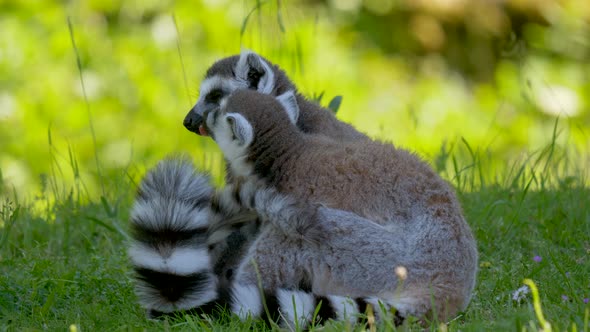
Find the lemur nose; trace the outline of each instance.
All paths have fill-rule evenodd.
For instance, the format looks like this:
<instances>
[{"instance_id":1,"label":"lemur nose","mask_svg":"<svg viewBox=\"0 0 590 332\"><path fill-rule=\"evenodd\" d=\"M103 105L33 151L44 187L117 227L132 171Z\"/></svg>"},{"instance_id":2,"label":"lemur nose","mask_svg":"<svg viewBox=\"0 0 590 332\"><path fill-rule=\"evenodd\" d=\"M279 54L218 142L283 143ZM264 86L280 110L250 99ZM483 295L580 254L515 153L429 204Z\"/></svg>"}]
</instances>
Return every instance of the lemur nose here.
<instances>
[{"instance_id":1,"label":"lemur nose","mask_svg":"<svg viewBox=\"0 0 590 332\"><path fill-rule=\"evenodd\" d=\"M183 124L189 131L193 132L198 133L199 127L200 126L202 125L203 117L191 110L184 119Z\"/></svg>"}]
</instances>

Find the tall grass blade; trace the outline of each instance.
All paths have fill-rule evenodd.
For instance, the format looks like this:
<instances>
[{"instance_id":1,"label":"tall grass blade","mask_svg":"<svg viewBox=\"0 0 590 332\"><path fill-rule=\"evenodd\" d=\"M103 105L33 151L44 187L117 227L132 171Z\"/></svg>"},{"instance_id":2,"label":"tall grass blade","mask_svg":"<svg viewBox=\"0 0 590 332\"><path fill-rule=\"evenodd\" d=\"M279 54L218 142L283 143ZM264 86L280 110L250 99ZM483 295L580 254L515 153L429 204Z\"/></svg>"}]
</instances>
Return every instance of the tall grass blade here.
<instances>
[{"instance_id":1,"label":"tall grass blade","mask_svg":"<svg viewBox=\"0 0 590 332\"><path fill-rule=\"evenodd\" d=\"M181 49L180 35L177 22L175 15L172 15L172 17L174 25L176 32L176 39L177 51L179 56L183 77L186 92L189 103L189 107L191 107L192 103L190 95L190 90L188 85L188 81L186 73L185 66L182 54Z\"/></svg>"},{"instance_id":2,"label":"tall grass blade","mask_svg":"<svg viewBox=\"0 0 590 332\"><path fill-rule=\"evenodd\" d=\"M523 283L529 287L532 293L534 310L541 327L539 331L546 332L551 332L552 330L551 326L549 322L545 320L542 309L541 304L539 293L535 283L530 279L526 278L528 279L524 279Z\"/></svg>"},{"instance_id":3,"label":"tall grass blade","mask_svg":"<svg viewBox=\"0 0 590 332\"><path fill-rule=\"evenodd\" d=\"M40 308L40 312L41 316L47 316L52 308L55 306L57 299L58 287L53 287L55 288L52 288L50 293L42 307Z\"/></svg>"},{"instance_id":4,"label":"tall grass blade","mask_svg":"<svg viewBox=\"0 0 590 332\"><path fill-rule=\"evenodd\" d=\"M300 74L303 75L305 71L304 65L303 52L303 47L300 39L298 35L296 33L295 36L295 52L297 64L299 71Z\"/></svg>"},{"instance_id":5,"label":"tall grass blade","mask_svg":"<svg viewBox=\"0 0 590 332\"><path fill-rule=\"evenodd\" d=\"M95 223L105 228L113 233L117 233L123 237L125 239L129 241L130 237L127 233L127 232L122 229L118 224L114 223L111 225L95 217L91 216L86 216L86 219Z\"/></svg>"},{"instance_id":6,"label":"tall grass blade","mask_svg":"<svg viewBox=\"0 0 590 332\"><path fill-rule=\"evenodd\" d=\"M51 130L51 126L48 127L48 132L49 152L51 161L50 165L50 169L51 175L48 181L50 185L53 196L55 199L59 199L60 195L58 185L56 169L60 176L60 178L63 178L63 172L59 163L55 155L56 151L53 145Z\"/></svg>"},{"instance_id":7,"label":"tall grass blade","mask_svg":"<svg viewBox=\"0 0 590 332\"><path fill-rule=\"evenodd\" d=\"M72 45L76 58L76 62L79 74L80 82L84 98L89 121L89 126L93 142L95 161L98 175L103 197L106 193L103 178L101 172L98 153L98 149L96 140L96 136L92 119L92 114L90 109L90 105L88 99L85 85L83 77L81 61L79 52L76 44L75 39L72 22L70 17L68 15L67 19L68 27Z\"/></svg>"},{"instance_id":8,"label":"tall grass blade","mask_svg":"<svg viewBox=\"0 0 590 332\"><path fill-rule=\"evenodd\" d=\"M286 31L283 20L282 16L281 5L281 0L277 0L277 22L279 26L280 31L283 33L287 32Z\"/></svg>"},{"instance_id":9,"label":"tall grass blade","mask_svg":"<svg viewBox=\"0 0 590 332\"><path fill-rule=\"evenodd\" d=\"M100 199L106 214L111 218L112 218L116 217L117 213L117 209L116 207L112 208L108 202L105 197L101 197Z\"/></svg>"},{"instance_id":10,"label":"tall grass blade","mask_svg":"<svg viewBox=\"0 0 590 332\"><path fill-rule=\"evenodd\" d=\"M266 1L257 1L257 3L254 8L250 10L250 11L246 16L243 21L242 24L240 31L240 44L241 44L244 34L248 25L249 20L252 14L259 10Z\"/></svg>"},{"instance_id":11,"label":"tall grass blade","mask_svg":"<svg viewBox=\"0 0 590 332\"><path fill-rule=\"evenodd\" d=\"M260 293L260 297L261 297L264 310L264 311L267 316L272 329L275 330L279 330L279 327L273 319L265 299L264 293L264 289L262 285L262 279L258 265L254 259L250 260L254 268L256 276L257 276L257 283L258 289Z\"/></svg>"},{"instance_id":12,"label":"tall grass blade","mask_svg":"<svg viewBox=\"0 0 590 332\"><path fill-rule=\"evenodd\" d=\"M13 209L11 200L6 199L5 203L2 206L0 210L0 215L2 224L0 224L1 233L2 235L0 239L0 249L4 248L5 244L7 243L10 232L17 220L21 209L21 206L17 204Z\"/></svg>"},{"instance_id":13,"label":"tall grass blade","mask_svg":"<svg viewBox=\"0 0 590 332\"><path fill-rule=\"evenodd\" d=\"M482 165L482 163L478 153L474 150L463 136L462 135L461 140L467 149L471 157L474 168L474 172L477 171L479 178L480 184L479 182L480 188L484 186L485 182L483 174ZM475 182L476 174L472 174L471 179L471 190L475 190Z\"/></svg>"},{"instance_id":14,"label":"tall grass blade","mask_svg":"<svg viewBox=\"0 0 590 332\"><path fill-rule=\"evenodd\" d=\"M558 135L557 129L558 127L559 117L557 117L554 124L552 133L551 142L550 142L548 155L544 166L543 173L546 174L546 173L551 161L552 161L555 149L556 142Z\"/></svg>"},{"instance_id":15,"label":"tall grass blade","mask_svg":"<svg viewBox=\"0 0 590 332\"><path fill-rule=\"evenodd\" d=\"M301 331L301 329L299 325L299 317L297 314L297 309L295 301L295 297L293 294L291 297L293 307L294 325L295 323L294 329L295 327L295 331Z\"/></svg>"}]
</instances>

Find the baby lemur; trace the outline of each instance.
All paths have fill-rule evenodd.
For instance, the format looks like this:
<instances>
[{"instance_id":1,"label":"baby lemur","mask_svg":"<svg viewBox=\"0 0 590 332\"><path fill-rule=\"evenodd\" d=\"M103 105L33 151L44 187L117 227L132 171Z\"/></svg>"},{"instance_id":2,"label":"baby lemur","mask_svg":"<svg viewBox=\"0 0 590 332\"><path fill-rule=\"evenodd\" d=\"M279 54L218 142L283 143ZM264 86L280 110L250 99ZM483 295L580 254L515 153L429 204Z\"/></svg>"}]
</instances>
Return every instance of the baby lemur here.
<instances>
[{"instance_id":1,"label":"baby lemur","mask_svg":"<svg viewBox=\"0 0 590 332\"><path fill-rule=\"evenodd\" d=\"M331 266L338 270L371 272L383 280L391 271L370 265L370 261L352 260L359 250L371 255L374 248L380 248L383 262L387 262L394 252L386 250L389 244L379 245L386 238L376 237L380 227L349 213L297 202L271 188L265 188L252 182L227 187L215 194L207 176L196 171L187 158L176 158L162 161L146 175L140 185L136 201L131 212L132 240L128 252L135 272L136 290L139 301L152 318L184 311L214 314L219 307L224 307L244 319L249 315L273 320L280 319L283 325L303 328L313 320L342 319L356 320L370 303L377 317L401 323L401 317L379 309L391 306L359 288L349 293L356 298L311 292L310 278ZM309 243L305 228L291 229L293 225L312 224L316 227L332 229L320 243ZM239 266L248 269L252 258L258 262L265 286L259 290L257 279L239 269L233 277L226 266ZM252 224L248 219L240 220L244 214L243 208L254 210L263 221ZM257 234L257 240L252 243L253 234ZM243 222L247 222L244 227L238 227ZM218 236L225 232L231 235Z\"/></svg>"},{"instance_id":2,"label":"baby lemur","mask_svg":"<svg viewBox=\"0 0 590 332\"><path fill-rule=\"evenodd\" d=\"M300 115L296 95L290 91L276 97L249 90L239 90L221 100L219 108L204 112L205 131L211 135L223 152L232 176L254 182L260 182L297 201L322 204L334 216L339 209L343 216L332 218L331 228L309 228L315 231L325 229L325 233L310 232L310 238L329 238L338 233L338 219L348 226L357 222L377 233L371 240L379 245L372 247L361 238L353 238L334 251L334 255L343 254L348 250L352 259L358 259L362 254L358 247L368 253L356 267L354 262L346 262L350 267L339 269L345 261L340 261L334 266L327 263L320 268L314 268L311 278L312 291L317 294L326 294L376 296L384 299L398 310L402 316L434 317L443 321L465 308L469 301L474 285L477 266L477 250L470 228L464 220L460 206L452 189L428 165L412 154L388 144L367 140L352 140L339 142L321 135L304 134L296 125ZM276 286L280 279L280 275L292 273L276 267L280 273L276 275L263 262L280 252L293 254L293 265L306 270L316 257L313 252L332 249L334 245L329 242L324 248L307 251L303 248L291 249L288 238L280 238L280 231L274 228L262 232L249 253L265 273L264 285ZM392 271L398 266L406 267L408 274L403 285L399 285ZM249 281L255 277L251 265L241 264L239 277ZM385 261L381 256L385 251L389 253ZM293 267L283 266L287 271ZM298 252L306 254L297 257Z\"/></svg>"}]
</instances>

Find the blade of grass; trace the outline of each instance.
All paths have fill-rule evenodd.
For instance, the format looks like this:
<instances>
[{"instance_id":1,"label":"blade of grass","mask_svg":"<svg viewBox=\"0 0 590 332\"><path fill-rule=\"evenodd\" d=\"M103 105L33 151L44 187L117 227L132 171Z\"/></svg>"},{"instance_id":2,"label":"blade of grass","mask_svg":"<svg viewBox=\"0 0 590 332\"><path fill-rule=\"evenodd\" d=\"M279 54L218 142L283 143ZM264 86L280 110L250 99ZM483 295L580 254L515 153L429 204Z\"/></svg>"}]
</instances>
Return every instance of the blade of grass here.
<instances>
[{"instance_id":1,"label":"blade of grass","mask_svg":"<svg viewBox=\"0 0 590 332\"><path fill-rule=\"evenodd\" d=\"M535 283L530 279L526 279L522 282L528 286L531 291L533 298L534 310L541 327L540 331L545 332L551 332L552 330L551 326L549 322L545 320L541 306L541 303L539 293Z\"/></svg>"},{"instance_id":2,"label":"blade of grass","mask_svg":"<svg viewBox=\"0 0 590 332\"><path fill-rule=\"evenodd\" d=\"M51 130L51 124L48 128L48 134L49 152L51 161L50 166L51 176L49 177L49 181L52 192L55 199L59 199L61 197L59 191L57 180L57 173L63 178L63 172L57 160L56 154L57 154L55 147L53 145ZM58 170L56 174L56 169Z\"/></svg>"},{"instance_id":3,"label":"blade of grass","mask_svg":"<svg viewBox=\"0 0 590 332\"><path fill-rule=\"evenodd\" d=\"M341 105L342 100L342 96L335 96L329 103L328 108L335 114L337 113Z\"/></svg>"},{"instance_id":4,"label":"blade of grass","mask_svg":"<svg viewBox=\"0 0 590 332\"><path fill-rule=\"evenodd\" d=\"M277 22L279 26L280 31L283 33L287 32L286 31L283 20L282 16L281 7L281 0L277 0Z\"/></svg>"},{"instance_id":5,"label":"blade of grass","mask_svg":"<svg viewBox=\"0 0 590 332\"><path fill-rule=\"evenodd\" d=\"M244 19L240 30L240 44L242 44L242 42L243 36L245 32L250 18L253 13L254 13L258 10L260 10L261 6L267 2L268 1L261 1L257 0L257 3L254 8L251 9Z\"/></svg>"},{"instance_id":6,"label":"blade of grass","mask_svg":"<svg viewBox=\"0 0 590 332\"><path fill-rule=\"evenodd\" d=\"M1 167L0 170L0 194L1 196L4 192L5 185L4 183L4 179Z\"/></svg>"},{"instance_id":7,"label":"blade of grass","mask_svg":"<svg viewBox=\"0 0 590 332\"><path fill-rule=\"evenodd\" d=\"M2 229L2 236L0 240L0 249L4 248L4 247L8 240L8 238L12 228L18 219L21 208L21 206L17 204L16 208L12 208L12 202L7 198L0 211L0 215L2 219L3 224L1 225L0 229Z\"/></svg>"},{"instance_id":8,"label":"blade of grass","mask_svg":"<svg viewBox=\"0 0 590 332\"><path fill-rule=\"evenodd\" d=\"M68 15L67 20L72 45L76 58L76 62L78 70L80 82L86 107L88 117L89 121L89 126L93 142L94 152L95 161L99 180L101 187L102 196L106 195L103 178L101 172L95 131L90 106L88 99L85 85L83 77L81 61L79 52L76 44L72 22L70 17Z\"/></svg>"},{"instance_id":9,"label":"blade of grass","mask_svg":"<svg viewBox=\"0 0 590 332\"><path fill-rule=\"evenodd\" d=\"M114 222L112 226L105 222L95 217L91 216L85 216L86 219L91 221L101 226L114 233L117 233L127 240L131 239L130 238L128 234L115 223Z\"/></svg>"},{"instance_id":10,"label":"blade of grass","mask_svg":"<svg viewBox=\"0 0 590 332\"><path fill-rule=\"evenodd\" d=\"M472 148L465 138L462 135L461 140L467 149L469 153L472 160L472 162L474 166L474 172L477 171L479 178L480 184L479 182L480 188L486 183L483 177L483 175L482 164L478 153L473 149ZM475 190L475 180L476 174L472 174L474 175L471 178L471 190Z\"/></svg>"},{"instance_id":11,"label":"blade of grass","mask_svg":"<svg viewBox=\"0 0 590 332\"><path fill-rule=\"evenodd\" d=\"M188 81L186 73L185 66L182 54L181 49L180 35L177 22L176 17L175 15L172 15L172 17L176 33L176 38L177 50L180 61L181 67L182 70L184 83L189 103L189 107L191 107L192 103L190 95L190 89L189 91Z\"/></svg>"}]
</instances>

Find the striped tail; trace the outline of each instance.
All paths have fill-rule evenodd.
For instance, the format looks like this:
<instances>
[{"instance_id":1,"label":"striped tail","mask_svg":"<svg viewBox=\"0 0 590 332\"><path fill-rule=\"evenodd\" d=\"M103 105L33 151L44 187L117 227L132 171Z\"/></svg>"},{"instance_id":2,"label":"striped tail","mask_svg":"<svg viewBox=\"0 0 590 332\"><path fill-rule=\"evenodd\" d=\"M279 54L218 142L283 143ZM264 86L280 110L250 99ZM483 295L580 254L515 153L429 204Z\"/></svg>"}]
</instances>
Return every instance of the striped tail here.
<instances>
[{"instance_id":1,"label":"striped tail","mask_svg":"<svg viewBox=\"0 0 590 332\"><path fill-rule=\"evenodd\" d=\"M136 199L130 214L132 239L128 250L128 254L136 274L136 294L141 305L149 311L168 313L198 307L217 298L217 279L213 272L211 261L207 246L207 231L212 218L210 210L210 202L213 191L207 176L196 172L191 162L186 158L162 160L155 168L148 172L140 185Z\"/></svg>"}]
</instances>

